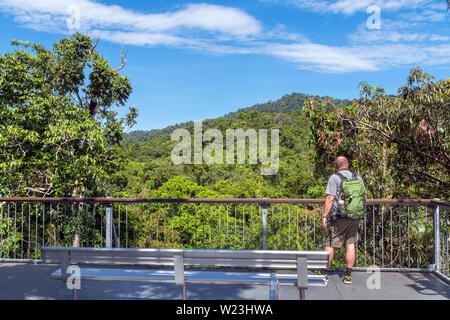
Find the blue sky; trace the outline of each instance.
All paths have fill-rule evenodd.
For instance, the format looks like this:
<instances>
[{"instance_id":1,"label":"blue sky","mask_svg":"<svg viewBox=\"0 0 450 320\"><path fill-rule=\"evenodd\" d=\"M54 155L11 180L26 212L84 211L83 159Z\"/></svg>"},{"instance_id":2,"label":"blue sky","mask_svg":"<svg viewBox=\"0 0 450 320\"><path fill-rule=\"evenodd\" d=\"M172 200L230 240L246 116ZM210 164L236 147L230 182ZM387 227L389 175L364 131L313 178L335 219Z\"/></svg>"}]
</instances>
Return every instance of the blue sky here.
<instances>
[{"instance_id":1,"label":"blue sky","mask_svg":"<svg viewBox=\"0 0 450 320\"><path fill-rule=\"evenodd\" d=\"M358 85L362 80L383 87L390 93L396 93L396 89L404 84L410 69L418 65L438 79L448 78L450 74L450 26L446 0L306 0L193 1L155 0L148 1L72 0L0 0L0 54L12 51L11 40L15 39L41 43L48 47L62 37L80 31L101 39L97 50L114 65L120 66L120 51L123 44L128 50L126 68L120 72L130 76L134 90L128 104L139 109L138 125L134 129L147 130L187 121L217 117L244 107L280 98L284 95L296 92L352 99L358 97Z\"/></svg>"}]
</instances>

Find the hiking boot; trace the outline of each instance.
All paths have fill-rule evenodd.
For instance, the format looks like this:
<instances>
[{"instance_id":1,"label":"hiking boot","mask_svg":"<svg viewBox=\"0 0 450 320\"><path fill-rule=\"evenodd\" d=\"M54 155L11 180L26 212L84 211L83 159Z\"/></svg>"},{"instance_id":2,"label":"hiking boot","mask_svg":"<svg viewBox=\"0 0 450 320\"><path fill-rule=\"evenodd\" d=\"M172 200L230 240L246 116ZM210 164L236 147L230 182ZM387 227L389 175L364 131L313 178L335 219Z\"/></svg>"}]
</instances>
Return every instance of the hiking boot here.
<instances>
[{"instance_id":1,"label":"hiking boot","mask_svg":"<svg viewBox=\"0 0 450 320\"><path fill-rule=\"evenodd\" d=\"M352 284L352 276L349 272L348 274L344 274L342 277L342 282L343 280L345 284Z\"/></svg>"},{"instance_id":2,"label":"hiking boot","mask_svg":"<svg viewBox=\"0 0 450 320\"><path fill-rule=\"evenodd\" d=\"M351 268L347 268L343 277L342 278L342 279L345 285L346 284L350 284L352 283L352 279L351 276L352 270Z\"/></svg>"},{"instance_id":3,"label":"hiking boot","mask_svg":"<svg viewBox=\"0 0 450 320\"><path fill-rule=\"evenodd\" d=\"M345 285L346 284L352 284L352 279L351 275L344 275L342 278L342 279Z\"/></svg>"}]
</instances>

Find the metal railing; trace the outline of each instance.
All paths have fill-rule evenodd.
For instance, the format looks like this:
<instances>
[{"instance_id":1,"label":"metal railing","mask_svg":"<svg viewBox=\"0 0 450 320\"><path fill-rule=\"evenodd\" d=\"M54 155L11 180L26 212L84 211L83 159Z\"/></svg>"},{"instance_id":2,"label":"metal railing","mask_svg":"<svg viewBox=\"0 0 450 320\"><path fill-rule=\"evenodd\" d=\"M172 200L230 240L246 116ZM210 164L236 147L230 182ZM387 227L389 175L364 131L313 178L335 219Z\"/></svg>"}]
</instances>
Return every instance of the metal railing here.
<instances>
[{"instance_id":1,"label":"metal railing","mask_svg":"<svg viewBox=\"0 0 450 320\"><path fill-rule=\"evenodd\" d=\"M27 198L2 198L0 206L0 261L40 261L40 247L47 246L158 248L236 249L313 250L323 250L326 235L321 223L321 216L324 200L296 199L129 199ZM423 271L434 271L446 278L450 275L449 266L449 220L448 211L450 203L437 200L367 200L366 213L360 224L359 240L357 247L356 267L362 269L375 265L386 270ZM343 251L338 249L335 260L338 266L343 266Z\"/></svg>"}]
</instances>

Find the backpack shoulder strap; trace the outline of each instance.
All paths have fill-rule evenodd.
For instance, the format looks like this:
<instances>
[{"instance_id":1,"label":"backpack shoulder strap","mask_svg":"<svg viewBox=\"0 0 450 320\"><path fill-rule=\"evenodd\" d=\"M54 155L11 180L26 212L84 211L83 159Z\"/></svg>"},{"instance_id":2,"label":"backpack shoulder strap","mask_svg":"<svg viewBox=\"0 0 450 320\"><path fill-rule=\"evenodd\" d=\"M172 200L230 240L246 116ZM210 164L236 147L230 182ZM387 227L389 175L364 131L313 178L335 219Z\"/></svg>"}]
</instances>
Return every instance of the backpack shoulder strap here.
<instances>
[{"instance_id":1,"label":"backpack shoulder strap","mask_svg":"<svg viewBox=\"0 0 450 320\"><path fill-rule=\"evenodd\" d=\"M339 172L336 174L341 180L341 182L347 179L344 175Z\"/></svg>"},{"instance_id":2,"label":"backpack shoulder strap","mask_svg":"<svg viewBox=\"0 0 450 320\"><path fill-rule=\"evenodd\" d=\"M339 172L336 175L340 178L341 182L340 180L340 188L339 192L340 191L336 198L339 199L343 198L342 197L343 192L342 190L343 186L343 182L348 179L344 176L344 175Z\"/></svg>"}]
</instances>

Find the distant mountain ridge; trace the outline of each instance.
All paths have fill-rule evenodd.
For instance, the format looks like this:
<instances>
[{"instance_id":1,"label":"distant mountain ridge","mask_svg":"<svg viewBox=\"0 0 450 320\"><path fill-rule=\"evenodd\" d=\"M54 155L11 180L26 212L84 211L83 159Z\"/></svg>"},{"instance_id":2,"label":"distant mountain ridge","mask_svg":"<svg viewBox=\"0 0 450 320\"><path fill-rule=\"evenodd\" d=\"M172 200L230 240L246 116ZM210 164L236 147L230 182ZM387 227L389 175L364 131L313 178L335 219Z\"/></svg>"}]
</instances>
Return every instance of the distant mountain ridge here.
<instances>
[{"instance_id":1,"label":"distant mountain ridge","mask_svg":"<svg viewBox=\"0 0 450 320\"><path fill-rule=\"evenodd\" d=\"M235 119L239 113L247 113L251 111L256 111L264 113L273 113L292 112L302 110L305 101L309 100L311 98L319 98L319 96L308 95L301 93L294 93L283 96L282 98L275 101L271 101L261 104L257 104L253 106L239 109L235 112L229 113L222 117ZM172 133L176 129L188 127L193 125L192 121L176 124L162 129L144 130L138 130L125 134L124 140L130 143L138 143L147 141L159 136ZM352 101L351 100L343 99L345 100L337 99L333 99L334 103L339 107L343 107Z\"/></svg>"},{"instance_id":2,"label":"distant mountain ridge","mask_svg":"<svg viewBox=\"0 0 450 320\"><path fill-rule=\"evenodd\" d=\"M181 123L166 127L162 129L144 130L139 130L133 131L124 135L125 141L131 143L139 143L147 141L159 136L167 134L171 134L174 130L187 127L194 124L191 120L190 122Z\"/></svg>"},{"instance_id":3,"label":"distant mountain ridge","mask_svg":"<svg viewBox=\"0 0 450 320\"><path fill-rule=\"evenodd\" d=\"M253 106L245 108L239 109L235 112L232 112L224 116L234 118L238 115L238 113L242 112L246 113L255 110L259 112L273 113L290 112L300 110L304 107L304 102L312 98L320 98L320 96L316 96L308 95L300 93L291 93L293 94L288 94L277 100L273 102L271 101L261 104L257 104ZM342 107L351 102L351 100L347 100L333 99L333 100L338 107Z\"/></svg>"}]
</instances>

